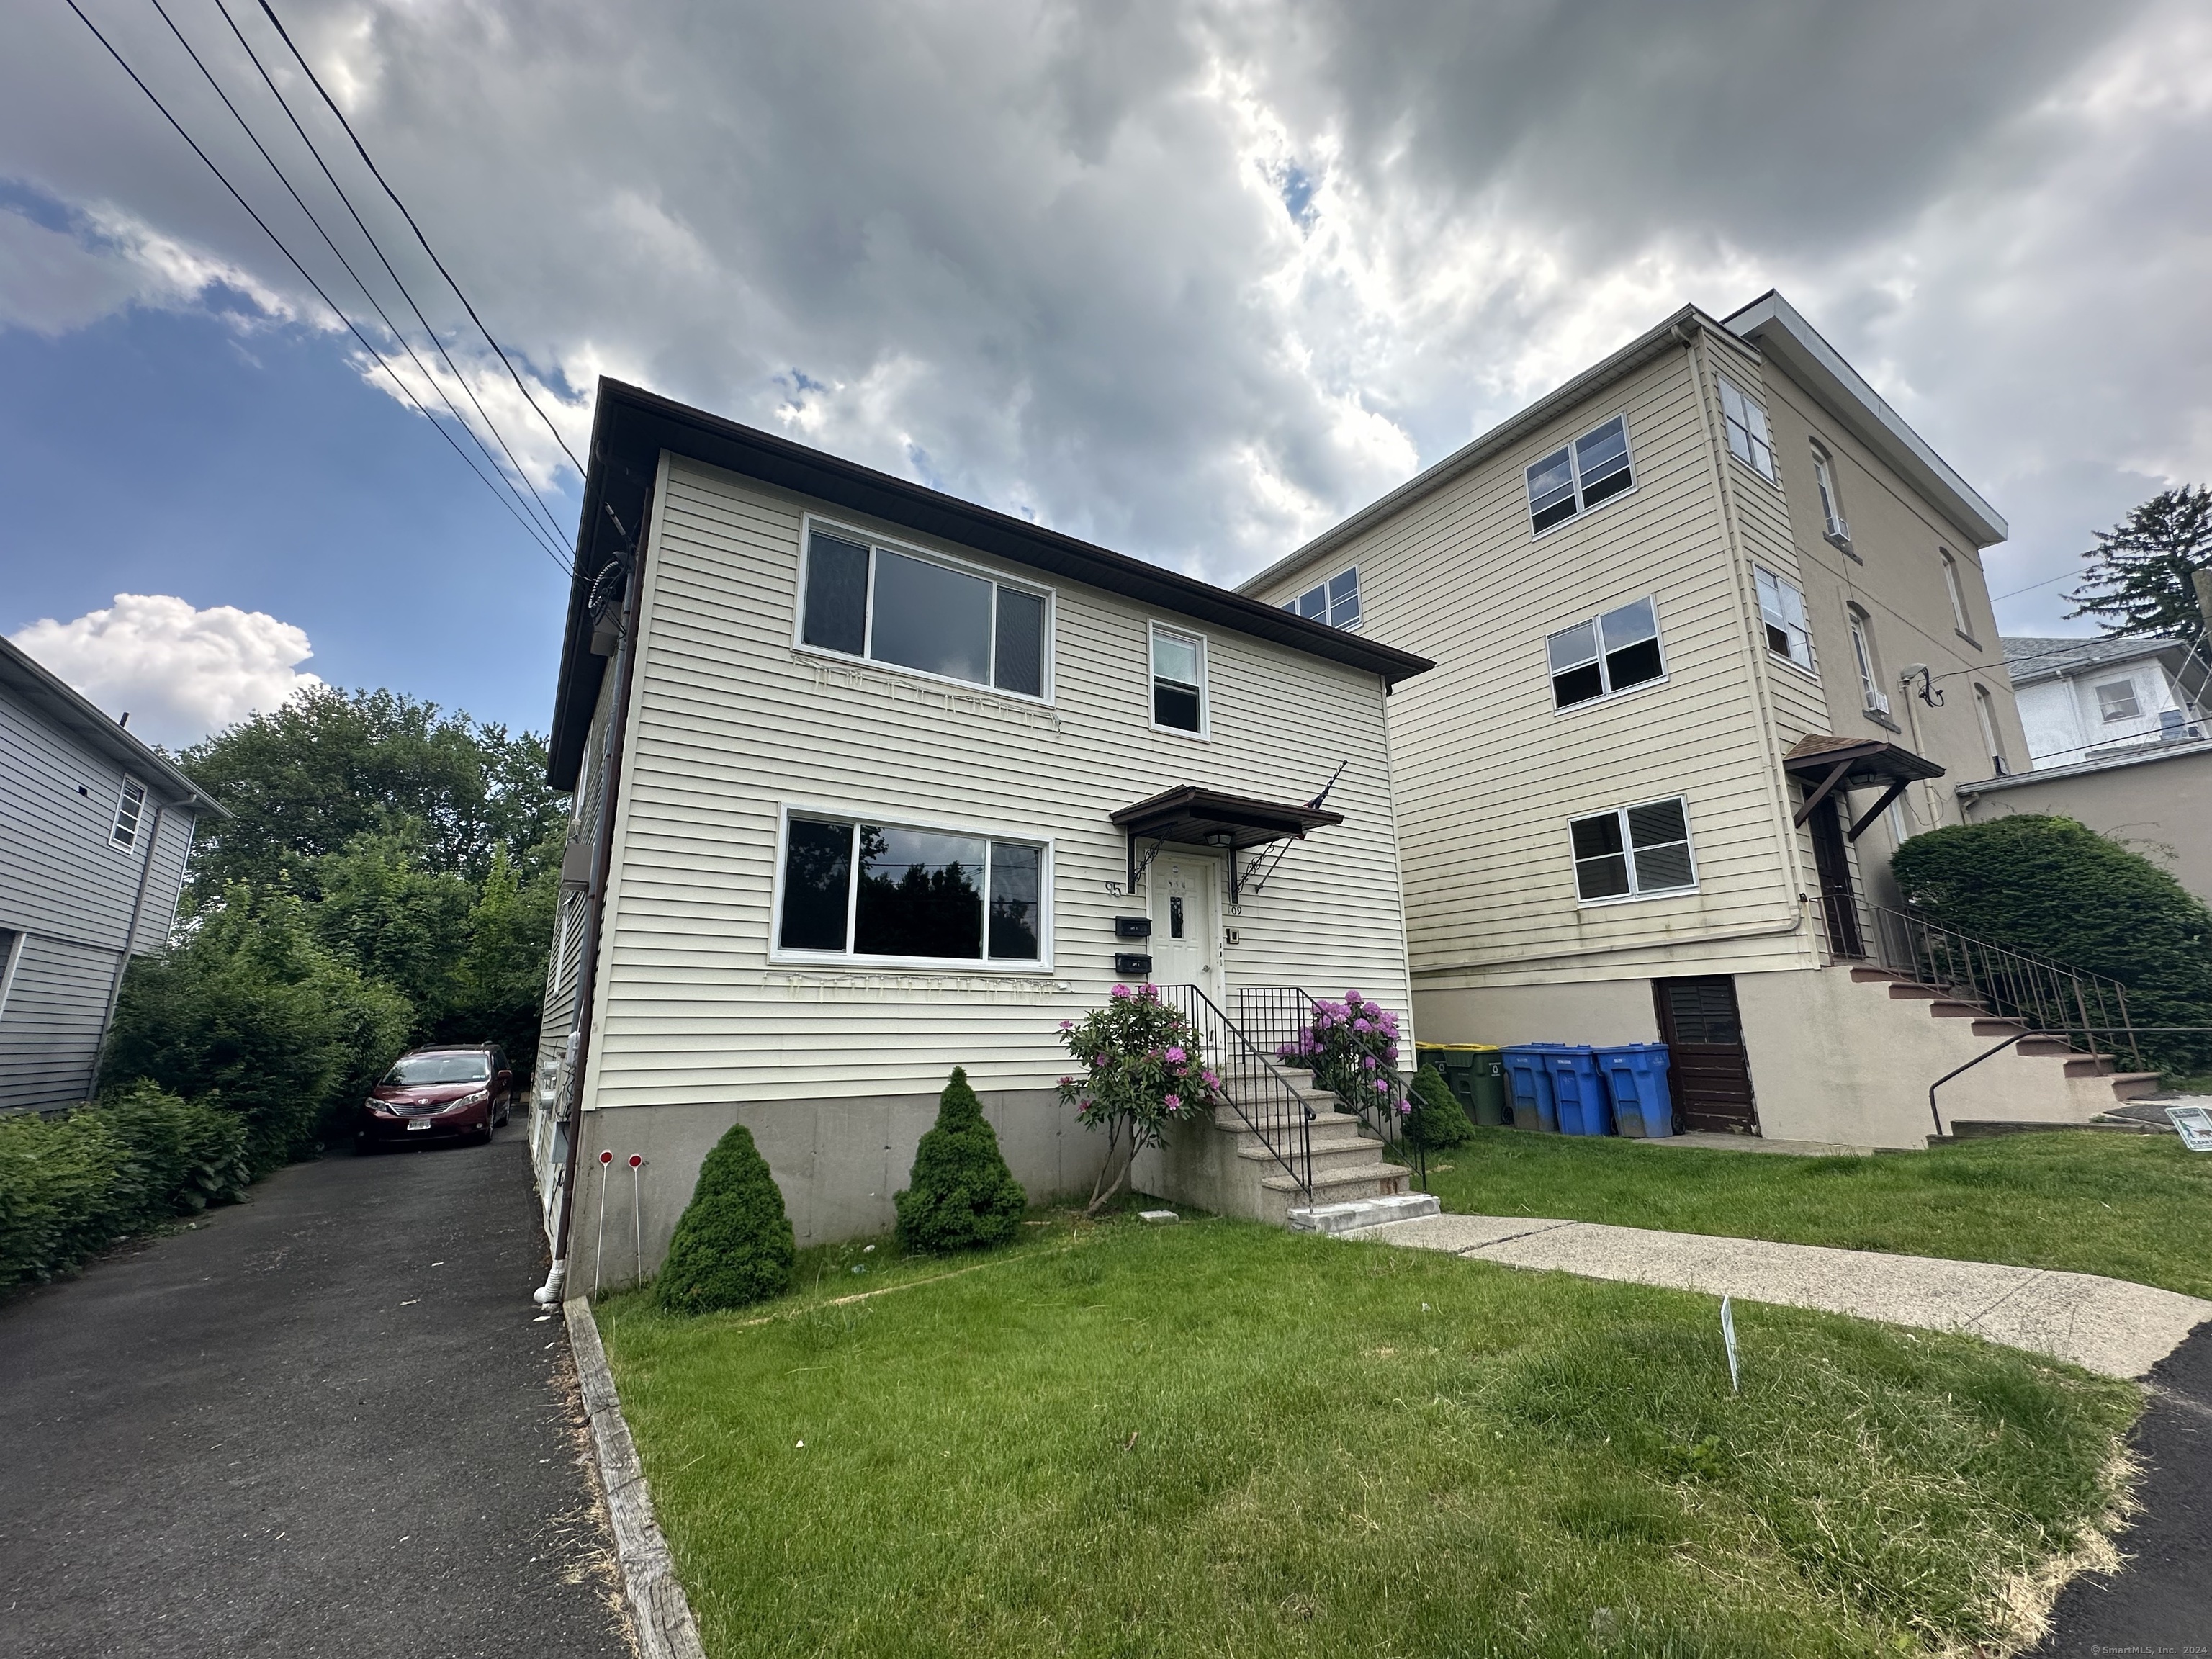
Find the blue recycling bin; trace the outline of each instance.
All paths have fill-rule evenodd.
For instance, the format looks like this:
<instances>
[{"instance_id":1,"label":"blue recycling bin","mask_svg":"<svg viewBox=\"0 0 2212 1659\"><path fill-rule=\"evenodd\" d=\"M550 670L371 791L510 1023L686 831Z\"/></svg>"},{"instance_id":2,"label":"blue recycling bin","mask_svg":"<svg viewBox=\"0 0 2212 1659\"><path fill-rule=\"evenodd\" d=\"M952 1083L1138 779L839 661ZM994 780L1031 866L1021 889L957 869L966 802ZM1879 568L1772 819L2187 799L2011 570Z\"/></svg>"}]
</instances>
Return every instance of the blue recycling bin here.
<instances>
[{"instance_id":1,"label":"blue recycling bin","mask_svg":"<svg viewBox=\"0 0 2212 1659\"><path fill-rule=\"evenodd\" d=\"M1631 1138L1668 1138L1674 1133L1672 1098L1668 1085L1668 1050L1664 1043L1633 1043L1595 1048L1594 1053L1607 1088L1618 1133Z\"/></svg>"},{"instance_id":2,"label":"blue recycling bin","mask_svg":"<svg viewBox=\"0 0 2212 1659\"><path fill-rule=\"evenodd\" d=\"M1606 1085L1591 1046L1561 1044L1548 1048L1543 1056L1546 1067L1551 1074L1558 1127L1561 1133L1571 1135L1602 1136L1613 1133L1613 1118Z\"/></svg>"},{"instance_id":3,"label":"blue recycling bin","mask_svg":"<svg viewBox=\"0 0 2212 1659\"><path fill-rule=\"evenodd\" d=\"M1557 1133L1559 1127L1552 1075L1547 1065L1547 1055L1560 1046L1551 1042L1506 1046L1501 1052L1512 1124L1517 1129Z\"/></svg>"}]
</instances>

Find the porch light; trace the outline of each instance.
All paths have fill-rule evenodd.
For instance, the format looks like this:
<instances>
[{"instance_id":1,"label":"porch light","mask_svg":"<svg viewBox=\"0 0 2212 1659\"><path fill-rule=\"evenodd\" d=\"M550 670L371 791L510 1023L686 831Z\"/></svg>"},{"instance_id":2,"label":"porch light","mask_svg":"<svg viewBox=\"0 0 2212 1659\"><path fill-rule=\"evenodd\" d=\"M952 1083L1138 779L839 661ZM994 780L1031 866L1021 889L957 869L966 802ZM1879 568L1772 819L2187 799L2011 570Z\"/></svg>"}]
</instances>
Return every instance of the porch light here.
<instances>
[{"instance_id":1,"label":"porch light","mask_svg":"<svg viewBox=\"0 0 2212 1659\"><path fill-rule=\"evenodd\" d=\"M1215 831L1206 836L1206 844L1212 848L1219 848L1230 847L1234 839L1231 834L1225 831Z\"/></svg>"}]
</instances>

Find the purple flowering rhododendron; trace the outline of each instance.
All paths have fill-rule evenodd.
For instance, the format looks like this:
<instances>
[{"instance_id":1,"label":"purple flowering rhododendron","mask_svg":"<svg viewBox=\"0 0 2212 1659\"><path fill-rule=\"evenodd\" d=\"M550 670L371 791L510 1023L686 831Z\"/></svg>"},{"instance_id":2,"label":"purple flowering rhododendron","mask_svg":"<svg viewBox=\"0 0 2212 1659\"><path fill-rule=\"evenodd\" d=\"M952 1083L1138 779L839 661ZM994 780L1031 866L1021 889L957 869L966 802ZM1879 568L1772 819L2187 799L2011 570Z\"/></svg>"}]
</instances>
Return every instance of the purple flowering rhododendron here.
<instances>
[{"instance_id":1,"label":"purple flowering rhododendron","mask_svg":"<svg viewBox=\"0 0 2212 1659\"><path fill-rule=\"evenodd\" d=\"M1094 1214L1127 1182L1131 1161L1139 1150L1162 1144L1170 1124L1200 1116L1222 1102L1220 1077L1203 1065L1196 1034L1182 1012L1148 983L1135 988L1116 984L1108 1002L1077 1022L1061 1022L1061 1042L1085 1068L1085 1075L1061 1078L1058 1090L1064 1103L1074 1106L1084 1127L1106 1130L1109 1146L1089 1209Z\"/></svg>"},{"instance_id":2,"label":"purple flowering rhododendron","mask_svg":"<svg viewBox=\"0 0 2212 1659\"><path fill-rule=\"evenodd\" d=\"M1277 1056L1285 1061L1312 1071L1319 1085L1331 1090L1353 1110L1395 1109L1401 1116L1406 1108L1402 1084L1394 1070L1400 1056L1400 1024L1396 1015L1355 991L1348 991L1341 1001L1316 1000L1296 1040L1279 1045Z\"/></svg>"}]
</instances>

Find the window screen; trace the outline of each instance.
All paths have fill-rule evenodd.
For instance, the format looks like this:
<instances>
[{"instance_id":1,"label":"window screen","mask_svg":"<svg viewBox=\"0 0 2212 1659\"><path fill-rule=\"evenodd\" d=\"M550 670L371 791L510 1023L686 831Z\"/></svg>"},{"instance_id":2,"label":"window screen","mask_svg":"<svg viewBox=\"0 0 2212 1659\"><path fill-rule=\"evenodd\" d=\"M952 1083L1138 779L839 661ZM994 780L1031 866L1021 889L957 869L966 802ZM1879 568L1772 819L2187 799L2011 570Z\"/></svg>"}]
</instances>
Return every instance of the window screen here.
<instances>
[{"instance_id":1,"label":"window screen","mask_svg":"<svg viewBox=\"0 0 2212 1659\"><path fill-rule=\"evenodd\" d=\"M1556 708L1566 708L1662 678L1665 672L1653 599L1646 597L1547 637L1547 647Z\"/></svg>"},{"instance_id":2,"label":"window screen","mask_svg":"<svg viewBox=\"0 0 2212 1659\"><path fill-rule=\"evenodd\" d=\"M994 665L994 684L999 689L1031 696L1042 696L1043 690L1043 642L1046 606L1042 597L1000 586L997 590L996 636Z\"/></svg>"},{"instance_id":3,"label":"window screen","mask_svg":"<svg viewBox=\"0 0 2212 1659\"><path fill-rule=\"evenodd\" d=\"M1205 730L1203 644L1195 638L1156 629L1152 637L1154 721L1160 726L1195 733Z\"/></svg>"},{"instance_id":4,"label":"window screen","mask_svg":"<svg viewBox=\"0 0 2212 1659\"><path fill-rule=\"evenodd\" d=\"M1042 958L1043 860L1042 846L968 835L793 816L787 835L779 947L784 950L910 958L1035 962Z\"/></svg>"},{"instance_id":5,"label":"window screen","mask_svg":"<svg viewBox=\"0 0 2212 1659\"><path fill-rule=\"evenodd\" d=\"M1036 698L1045 696L1049 624L1046 597L951 565L816 530L809 537L799 639L806 645Z\"/></svg>"},{"instance_id":6,"label":"window screen","mask_svg":"<svg viewBox=\"0 0 2212 1659\"><path fill-rule=\"evenodd\" d=\"M817 531L810 537L805 600L801 637L805 644L859 656L864 652L869 557L867 548Z\"/></svg>"},{"instance_id":7,"label":"window screen","mask_svg":"<svg viewBox=\"0 0 2212 1659\"><path fill-rule=\"evenodd\" d=\"M1527 469L1527 483L1533 532L1539 533L1629 489L1634 482L1625 417L1617 416L1583 435L1569 446L1544 457Z\"/></svg>"},{"instance_id":8,"label":"window screen","mask_svg":"<svg viewBox=\"0 0 2212 1659\"><path fill-rule=\"evenodd\" d=\"M1802 592L1795 584L1765 569L1754 568L1754 580L1767 649L1811 672L1815 666Z\"/></svg>"},{"instance_id":9,"label":"window screen","mask_svg":"<svg viewBox=\"0 0 2212 1659\"><path fill-rule=\"evenodd\" d=\"M1584 901L1650 895L1686 889L1696 884L1685 803L1681 798L1670 798L1573 819L1570 825L1578 896Z\"/></svg>"}]
</instances>

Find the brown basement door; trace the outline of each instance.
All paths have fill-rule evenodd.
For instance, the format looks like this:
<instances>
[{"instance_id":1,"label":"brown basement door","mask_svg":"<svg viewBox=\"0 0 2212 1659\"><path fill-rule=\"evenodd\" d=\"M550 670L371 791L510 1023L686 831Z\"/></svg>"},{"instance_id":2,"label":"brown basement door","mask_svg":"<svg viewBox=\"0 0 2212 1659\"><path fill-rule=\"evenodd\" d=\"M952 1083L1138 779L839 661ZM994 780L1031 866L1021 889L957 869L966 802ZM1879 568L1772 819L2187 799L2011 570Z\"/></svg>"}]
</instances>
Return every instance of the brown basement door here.
<instances>
[{"instance_id":1,"label":"brown basement door","mask_svg":"<svg viewBox=\"0 0 2212 1659\"><path fill-rule=\"evenodd\" d=\"M1753 1135L1759 1133L1747 1057L1732 976L1654 979L1653 985L1661 1034L1669 1050L1668 1081L1679 1127L1690 1131L1714 1131Z\"/></svg>"}]
</instances>

